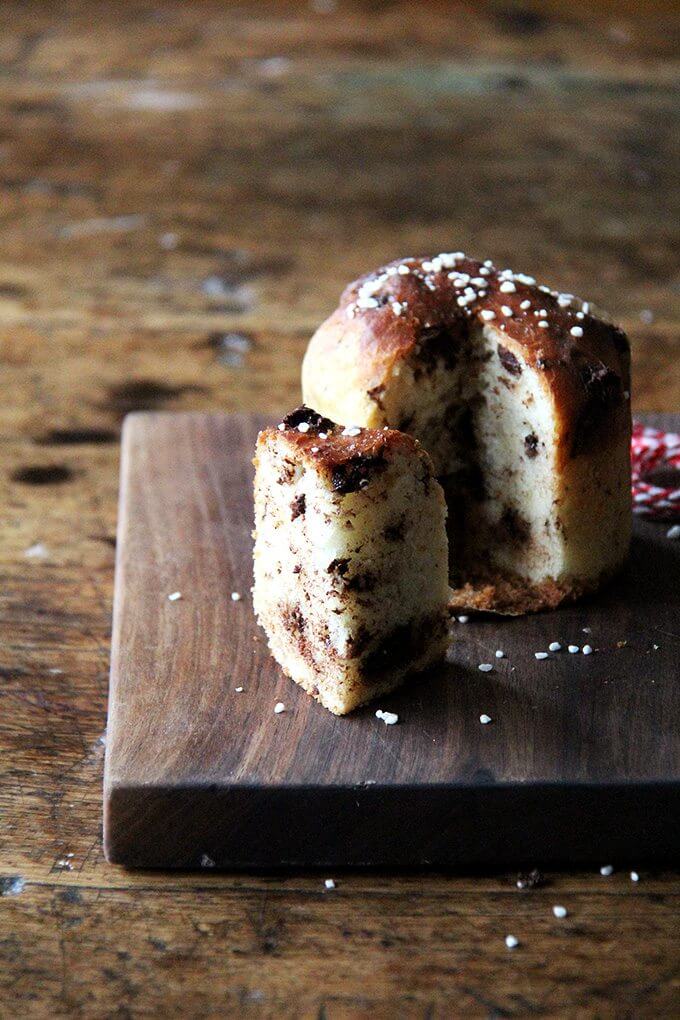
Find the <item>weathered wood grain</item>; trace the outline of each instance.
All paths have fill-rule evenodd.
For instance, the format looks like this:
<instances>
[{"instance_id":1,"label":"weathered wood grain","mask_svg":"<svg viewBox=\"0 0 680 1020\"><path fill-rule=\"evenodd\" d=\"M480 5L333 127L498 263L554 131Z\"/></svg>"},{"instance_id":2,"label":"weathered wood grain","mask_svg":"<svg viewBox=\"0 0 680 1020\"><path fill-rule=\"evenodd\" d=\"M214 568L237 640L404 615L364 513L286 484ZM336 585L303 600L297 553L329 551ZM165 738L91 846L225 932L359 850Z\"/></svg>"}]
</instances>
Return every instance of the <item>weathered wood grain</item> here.
<instances>
[{"instance_id":1,"label":"weathered wood grain","mask_svg":"<svg viewBox=\"0 0 680 1020\"><path fill-rule=\"evenodd\" d=\"M484 616L453 627L448 662L346 719L332 716L286 678L272 659L252 613L252 453L264 416L148 413L129 416L124 432L105 785L104 833L108 859L120 864L161 867L320 865L475 865L621 862L673 862L680 858L680 709L676 679L680 637L673 637L680 597L680 551L660 527L637 519L630 568L591 602L509 621ZM388 730L375 717L376 706L398 713L401 724ZM564 650L544 662L534 658L557 638ZM569 655L567 644L593 646L592 656ZM484 676L477 668L481 661L494 665ZM480 726L482 712L491 714L492 725ZM278 700L286 706L282 716L273 714ZM662 422L677 429L680 416Z\"/></svg>"},{"instance_id":2,"label":"weathered wood grain","mask_svg":"<svg viewBox=\"0 0 680 1020\"><path fill-rule=\"evenodd\" d=\"M0 1016L222 1015L347 1017L480 1015L669 1016L678 1013L677 877L557 875L549 889L520 893L504 877L343 876L336 900L321 890L321 876L128 875L103 863L100 840L102 767L116 512L119 426L126 409L283 412L299 398L298 361L310 331L333 306L346 279L392 256L454 245L485 253L601 301L621 319L633 339L636 410L677 410L680 405L679 315L676 283L677 11L673 2L433 4L338 2L328 14L301 3L51 3L9 1L0 5L0 600L0 877L26 881L22 892L0 897ZM561 925L549 913L552 902L565 902L571 918ZM501 939L513 929L523 950L508 954ZM46 555L25 556L39 542Z\"/></svg>"}]
</instances>

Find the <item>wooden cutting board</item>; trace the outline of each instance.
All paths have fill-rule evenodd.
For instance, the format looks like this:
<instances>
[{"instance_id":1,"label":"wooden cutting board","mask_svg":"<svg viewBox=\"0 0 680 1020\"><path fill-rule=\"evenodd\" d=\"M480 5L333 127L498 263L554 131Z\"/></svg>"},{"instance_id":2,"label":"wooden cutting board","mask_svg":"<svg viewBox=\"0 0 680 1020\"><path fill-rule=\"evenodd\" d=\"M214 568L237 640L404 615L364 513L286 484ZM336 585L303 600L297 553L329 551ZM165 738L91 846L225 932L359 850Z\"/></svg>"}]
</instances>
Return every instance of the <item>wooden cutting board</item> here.
<instances>
[{"instance_id":1,"label":"wooden cutting board","mask_svg":"<svg viewBox=\"0 0 680 1020\"><path fill-rule=\"evenodd\" d=\"M252 452L262 417L197 414L132 414L124 429L104 804L105 849L109 861L140 867L276 867L282 865L502 866L525 863L616 864L680 860L679 662L680 658L680 543L666 538L667 526L636 520L632 559L627 572L591 602L517 620L482 617L454 625L448 663L348 718L336 718L316 704L280 672L253 617L251 600ZM541 662L533 654L557 639L566 649ZM398 712L399 724L388 727L375 717L376 708ZM567 643L593 645L594 655L567 654ZM680 417L656 417L665 427L680 426ZM477 670L483 661L494 664L491 673ZM481 713L491 715L492 724L480 725Z\"/></svg>"}]
</instances>

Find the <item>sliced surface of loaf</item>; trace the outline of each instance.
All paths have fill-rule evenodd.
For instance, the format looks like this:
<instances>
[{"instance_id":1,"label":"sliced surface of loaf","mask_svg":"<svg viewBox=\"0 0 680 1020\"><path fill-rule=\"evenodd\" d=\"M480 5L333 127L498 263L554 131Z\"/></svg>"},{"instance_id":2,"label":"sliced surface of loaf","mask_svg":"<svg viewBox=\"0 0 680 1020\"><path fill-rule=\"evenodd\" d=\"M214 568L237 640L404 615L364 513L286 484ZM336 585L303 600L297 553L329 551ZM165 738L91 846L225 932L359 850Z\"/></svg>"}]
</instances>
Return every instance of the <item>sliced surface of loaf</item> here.
<instances>
[{"instance_id":1,"label":"sliced surface of loaf","mask_svg":"<svg viewBox=\"0 0 680 1020\"><path fill-rule=\"evenodd\" d=\"M455 253L399 260L356 281L345 290L339 307L312 337L304 360L302 376L304 401L333 418L375 429L387 425L415 436L430 454L448 499L453 606L517 613L547 608L596 588L625 562L631 535L629 353L626 335L581 300L536 284L533 278Z\"/></svg>"},{"instance_id":2,"label":"sliced surface of loaf","mask_svg":"<svg viewBox=\"0 0 680 1020\"><path fill-rule=\"evenodd\" d=\"M339 426L303 406L287 416L279 426L259 433L255 461L254 608L269 640L270 649L285 672L330 711L340 716L400 684L408 674L422 670L444 656L447 645L448 599L446 509L442 488L435 478L430 458L412 437L389 429L372 430Z\"/></svg>"}]
</instances>

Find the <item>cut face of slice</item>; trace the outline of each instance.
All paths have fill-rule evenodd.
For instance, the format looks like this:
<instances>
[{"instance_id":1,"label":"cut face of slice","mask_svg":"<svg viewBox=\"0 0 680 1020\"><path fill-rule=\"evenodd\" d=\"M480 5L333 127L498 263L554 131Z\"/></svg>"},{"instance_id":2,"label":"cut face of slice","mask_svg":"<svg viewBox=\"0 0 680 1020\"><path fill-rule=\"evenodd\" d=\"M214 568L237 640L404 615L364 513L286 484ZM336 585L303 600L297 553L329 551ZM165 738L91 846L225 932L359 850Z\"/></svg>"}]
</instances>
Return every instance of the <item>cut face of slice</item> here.
<instances>
[{"instance_id":1,"label":"cut face of slice","mask_svg":"<svg viewBox=\"0 0 680 1020\"><path fill-rule=\"evenodd\" d=\"M274 654L284 671L334 713L342 714L401 683L409 673L422 670L444 654L447 641L447 549L444 496L427 455L412 438L394 431L342 428L304 408L288 417L279 429L264 430L257 441L255 499L254 606Z\"/></svg>"}]
</instances>

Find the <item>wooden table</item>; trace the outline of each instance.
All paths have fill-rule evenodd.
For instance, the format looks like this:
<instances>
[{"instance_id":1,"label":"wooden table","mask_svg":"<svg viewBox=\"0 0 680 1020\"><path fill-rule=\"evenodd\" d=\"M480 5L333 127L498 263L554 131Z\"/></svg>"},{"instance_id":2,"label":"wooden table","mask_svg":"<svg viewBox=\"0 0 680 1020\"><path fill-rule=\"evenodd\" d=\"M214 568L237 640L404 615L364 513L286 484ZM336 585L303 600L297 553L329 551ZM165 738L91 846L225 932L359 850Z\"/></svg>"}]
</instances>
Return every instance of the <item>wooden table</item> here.
<instances>
[{"instance_id":1,"label":"wooden table","mask_svg":"<svg viewBox=\"0 0 680 1020\"><path fill-rule=\"evenodd\" d=\"M675 208L673 3L557 4L353 2L176 3L5 2L0 9L0 250L1 381L0 912L0 1017L264 1016L268 1017L667 1016L678 1013L678 880L672 875L551 874L543 888L518 890L515 875L335 874L337 889L325 891L325 874L130 874L104 863L101 847L101 797L116 510L119 426L133 408L255 410L278 414L298 401L300 358L311 330L333 307L342 285L362 270L401 254L467 248L594 299L614 311L633 339L636 409L680 409L677 285L672 284ZM565 921L552 916L554 903L568 907ZM503 942L509 932L521 941L512 953Z\"/></svg>"}]
</instances>

